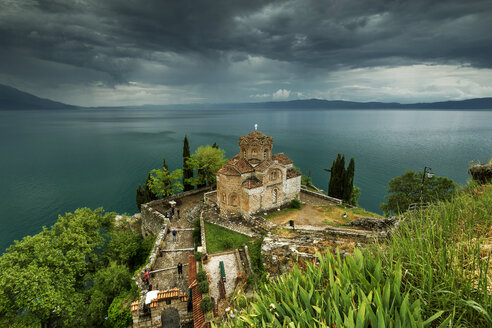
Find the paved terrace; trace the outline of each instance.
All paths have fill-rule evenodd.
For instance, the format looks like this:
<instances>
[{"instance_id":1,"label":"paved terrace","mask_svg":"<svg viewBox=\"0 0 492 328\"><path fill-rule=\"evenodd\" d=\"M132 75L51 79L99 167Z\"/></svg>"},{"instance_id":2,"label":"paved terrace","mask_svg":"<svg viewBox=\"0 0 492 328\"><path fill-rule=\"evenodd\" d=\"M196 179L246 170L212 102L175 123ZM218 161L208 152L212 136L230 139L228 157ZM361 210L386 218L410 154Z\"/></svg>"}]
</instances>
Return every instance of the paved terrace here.
<instances>
[{"instance_id":1,"label":"paved terrace","mask_svg":"<svg viewBox=\"0 0 492 328\"><path fill-rule=\"evenodd\" d=\"M151 271L150 283L153 289L157 289L162 290L177 287L183 292L187 292L188 288L188 255L193 254L194 247L192 234L193 230L193 224L185 219L182 215L180 219L175 218L170 220L169 231L165 237L165 248L160 250L160 256L157 257L154 267L154 271ZM180 261L183 265L183 277L178 279L177 266ZM176 242L173 239L172 230L177 230Z\"/></svg>"}]
</instances>

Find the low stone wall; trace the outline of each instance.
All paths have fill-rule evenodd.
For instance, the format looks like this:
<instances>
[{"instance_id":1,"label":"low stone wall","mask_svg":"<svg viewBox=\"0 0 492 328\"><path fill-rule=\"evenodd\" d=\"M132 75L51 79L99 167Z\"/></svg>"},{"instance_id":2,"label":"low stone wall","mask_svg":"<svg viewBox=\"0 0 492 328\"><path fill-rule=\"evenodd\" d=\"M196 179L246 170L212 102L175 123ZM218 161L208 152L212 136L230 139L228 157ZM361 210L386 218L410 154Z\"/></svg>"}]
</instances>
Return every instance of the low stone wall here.
<instances>
[{"instance_id":1,"label":"low stone wall","mask_svg":"<svg viewBox=\"0 0 492 328\"><path fill-rule=\"evenodd\" d=\"M151 207L152 202L141 205L141 216L142 222L141 226L142 228L142 234L144 238L149 235L157 235L162 228L167 219L166 219L164 215L159 212Z\"/></svg>"},{"instance_id":2,"label":"low stone wall","mask_svg":"<svg viewBox=\"0 0 492 328\"><path fill-rule=\"evenodd\" d=\"M165 219L165 224L161 227L161 231L158 234L152 250L149 256L148 262L145 267L143 267L138 274L132 278L136 283L141 293L140 297L139 308L143 310L143 304L146 295L148 291L144 283L142 278L146 269L150 272L155 263L161 249L165 247L165 237L168 232L169 228L169 220Z\"/></svg>"},{"instance_id":3,"label":"low stone wall","mask_svg":"<svg viewBox=\"0 0 492 328\"><path fill-rule=\"evenodd\" d=\"M217 190L213 190L213 191L208 192L204 194L204 200L205 204L212 206L214 205L218 205L217 202Z\"/></svg>"},{"instance_id":4,"label":"low stone wall","mask_svg":"<svg viewBox=\"0 0 492 328\"><path fill-rule=\"evenodd\" d=\"M201 245L203 254L205 254L207 253L206 240L206 233L204 221L202 213L200 215L200 223L201 241Z\"/></svg>"},{"instance_id":5,"label":"low stone wall","mask_svg":"<svg viewBox=\"0 0 492 328\"><path fill-rule=\"evenodd\" d=\"M307 194L307 195L319 198L325 200L326 200L336 205L340 205L342 204L342 200L319 193L308 190L303 187L301 189L301 193Z\"/></svg>"}]
</instances>

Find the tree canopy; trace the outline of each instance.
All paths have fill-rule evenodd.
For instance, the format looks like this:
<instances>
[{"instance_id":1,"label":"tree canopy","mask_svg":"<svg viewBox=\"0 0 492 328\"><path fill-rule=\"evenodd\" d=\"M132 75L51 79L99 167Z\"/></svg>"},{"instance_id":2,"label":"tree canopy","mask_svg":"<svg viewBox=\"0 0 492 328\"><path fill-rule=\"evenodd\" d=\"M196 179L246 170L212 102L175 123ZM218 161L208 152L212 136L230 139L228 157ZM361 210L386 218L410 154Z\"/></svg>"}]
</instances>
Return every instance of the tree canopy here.
<instances>
[{"instance_id":1,"label":"tree canopy","mask_svg":"<svg viewBox=\"0 0 492 328\"><path fill-rule=\"evenodd\" d=\"M225 150L206 145L208 146L200 146L190 157L187 163L195 170L198 172L196 176L188 180L192 185L199 186L212 185L216 183L216 174L219 169L224 165L227 160L224 158L225 154Z\"/></svg>"},{"instance_id":2,"label":"tree canopy","mask_svg":"<svg viewBox=\"0 0 492 328\"><path fill-rule=\"evenodd\" d=\"M160 197L164 197L178 193L183 191L183 185L181 181L183 174L181 169L174 170L173 172L169 172L167 168L164 167L159 170L155 169L151 171L150 175L150 179L147 185L149 189Z\"/></svg>"},{"instance_id":3,"label":"tree canopy","mask_svg":"<svg viewBox=\"0 0 492 328\"><path fill-rule=\"evenodd\" d=\"M355 161L352 157L346 170L345 165L345 156L338 153L337 158L334 160L330 169L324 169L330 173L330 178L328 188L328 195L342 200L348 203L353 205L357 205L358 198L360 194L360 189L353 186L355 167Z\"/></svg>"},{"instance_id":4,"label":"tree canopy","mask_svg":"<svg viewBox=\"0 0 492 328\"><path fill-rule=\"evenodd\" d=\"M123 237L119 234L126 234L128 227L119 230L114 227L115 213L106 213L101 209L93 210L83 208L60 217L50 229L44 227L42 232L34 236L27 236L21 241L15 241L0 258L0 327L7 327L71 326L84 327L102 326L113 298L123 292L130 297L135 297L128 294L132 284L130 272L146 260L150 249L141 236L132 235L137 242L133 243L141 259L136 259L134 254L113 254L115 247L107 247L115 243L120 246ZM133 261L133 266L128 266L130 257Z\"/></svg>"},{"instance_id":5,"label":"tree canopy","mask_svg":"<svg viewBox=\"0 0 492 328\"><path fill-rule=\"evenodd\" d=\"M379 205L385 214L388 215L405 212L411 203L420 203L420 193L422 186L422 178L424 173L411 170L401 175L390 180L388 184L388 191L389 195L385 197L388 201ZM425 177L425 181L423 185L422 194L422 202L427 203L443 200L449 200L455 193L457 186L452 180L446 177L441 177L435 176L431 178Z\"/></svg>"}]
</instances>

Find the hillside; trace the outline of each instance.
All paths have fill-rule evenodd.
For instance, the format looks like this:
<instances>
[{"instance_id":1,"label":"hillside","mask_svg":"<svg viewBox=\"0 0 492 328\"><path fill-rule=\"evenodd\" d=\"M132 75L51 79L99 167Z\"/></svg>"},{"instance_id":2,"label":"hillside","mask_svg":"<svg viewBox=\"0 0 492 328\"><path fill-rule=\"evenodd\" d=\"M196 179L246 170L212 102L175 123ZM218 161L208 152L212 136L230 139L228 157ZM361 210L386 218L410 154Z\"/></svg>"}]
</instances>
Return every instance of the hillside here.
<instances>
[{"instance_id":1,"label":"hillside","mask_svg":"<svg viewBox=\"0 0 492 328\"><path fill-rule=\"evenodd\" d=\"M5 85L0 85L0 110L27 110L36 109L34 110L43 109L76 109L76 106L69 105L47 99L41 98L33 95Z\"/></svg>"},{"instance_id":2,"label":"hillside","mask_svg":"<svg viewBox=\"0 0 492 328\"><path fill-rule=\"evenodd\" d=\"M295 267L293 271L277 280L266 280L261 283L259 290L254 296L237 295L235 300L236 308L242 314L237 318L227 322L220 327L260 327L268 323L267 327L415 327L436 326L492 327L492 265L491 261L492 247L492 184L483 186L465 187L452 201L434 204L425 210L407 213L398 230L387 240L366 249L356 250L353 256L341 257L327 253L319 255L319 264L309 264L304 268Z\"/></svg>"}]
</instances>

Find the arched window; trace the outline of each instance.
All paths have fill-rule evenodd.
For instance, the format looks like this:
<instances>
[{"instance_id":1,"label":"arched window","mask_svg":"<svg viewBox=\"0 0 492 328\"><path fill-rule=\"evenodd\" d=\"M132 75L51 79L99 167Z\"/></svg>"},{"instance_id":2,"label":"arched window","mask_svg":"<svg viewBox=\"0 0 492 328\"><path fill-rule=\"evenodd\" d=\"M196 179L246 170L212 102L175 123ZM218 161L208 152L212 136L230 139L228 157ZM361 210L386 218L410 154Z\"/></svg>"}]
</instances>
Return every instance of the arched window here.
<instances>
[{"instance_id":1,"label":"arched window","mask_svg":"<svg viewBox=\"0 0 492 328\"><path fill-rule=\"evenodd\" d=\"M234 206L238 206L238 196L234 193L235 194L231 194L230 198L230 202L229 205Z\"/></svg>"},{"instance_id":2,"label":"arched window","mask_svg":"<svg viewBox=\"0 0 492 328\"><path fill-rule=\"evenodd\" d=\"M257 151L258 150L254 149L252 151L252 156L255 157L256 157L257 153Z\"/></svg>"},{"instance_id":3,"label":"arched window","mask_svg":"<svg viewBox=\"0 0 492 328\"><path fill-rule=\"evenodd\" d=\"M273 170L272 172L271 170L270 179L273 181L277 179L278 175L278 174L277 170Z\"/></svg>"},{"instance_id":4,"label":"arched window","mask_svg":"<svg viewBox=\"0 0 492 328\"><path fill-rule=\"evenodd\" d=\"M266 160L267 158L268 152L266 148L263 153L263 159Z\"/></svg>"},{"instance_id":5,"label":"arched window","mask_svg":"<svg viewBox=\"0 0 492 328\"><path fill-rule=\"evenodd\" d=\"M226 203L226 194L224 193L222 193L222 202L225 203Z\"/></svg>"},{"instance_id":6,"label":"arched window","mask_svg":"<svg viewBox=\"0 0 492 328\"><path fill-rule=\"evenodd\" d=\"M276 203L277 201L278 194L278 190L276 189L273 190L272 199L272 203Z\"/></svg>"}]
</instances>

